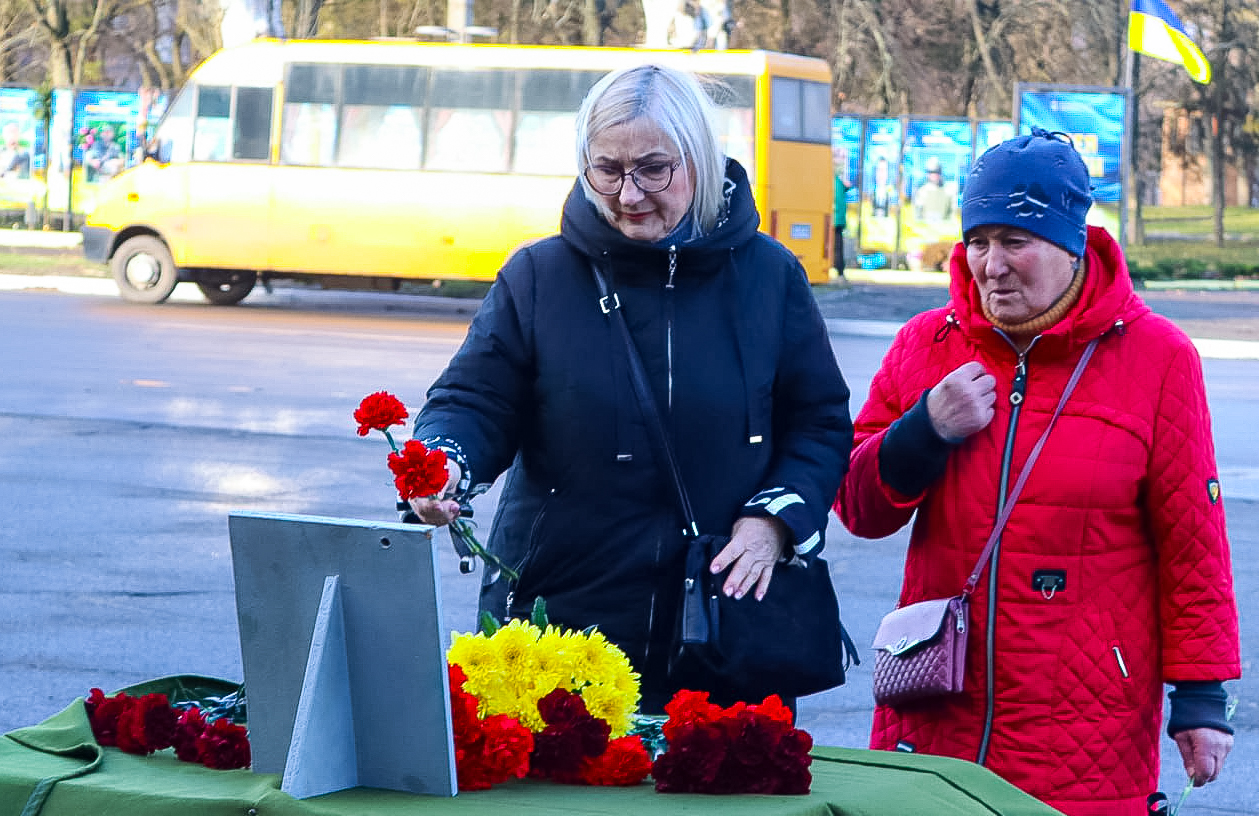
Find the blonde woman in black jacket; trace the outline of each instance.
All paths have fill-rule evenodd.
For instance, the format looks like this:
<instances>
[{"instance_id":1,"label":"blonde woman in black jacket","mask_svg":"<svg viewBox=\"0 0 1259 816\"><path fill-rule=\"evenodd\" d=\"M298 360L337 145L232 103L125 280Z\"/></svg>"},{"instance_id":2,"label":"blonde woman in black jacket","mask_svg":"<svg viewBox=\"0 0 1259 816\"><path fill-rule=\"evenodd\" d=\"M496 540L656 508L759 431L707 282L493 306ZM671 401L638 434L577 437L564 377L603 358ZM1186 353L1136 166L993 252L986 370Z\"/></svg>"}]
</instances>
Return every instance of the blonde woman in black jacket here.
<instances>
[{"instance_id":1,"label":"blonde woman in black jacket","mask_svg":"<svg viewBox=\"0 0 1259 816\"><path fill-rule=\"evenodd\" d=\"M653 456L654 444L629 379L625 348L602 309L592 267L598 266L615 292L645 366L702 531L731 534L731 543L711 562L714 573L731 566L724 591L763 597L778 559L815 557L822 547L828 509L845 469L852 436L847 390L802 267L787 249L761 232L746 172L719 150L708 97L695 76L649 64L608 75L591 90L578 114L578 178L564 208L560 234L516 252L500 272L457 354L431 388L414 430L414 437L448 452L452 479L447 499L412 501L413 509L425 523L446 524L467 500L507 473L488 547L520 574L515 584L490 571L482 591L482 608L498 616L526 617L536 597L545 598L551 622L576 629L595 625L626 652L642 679L642 710L658 712L678 688L707 689L717 702L733 700L722 678L691 676L669 667L684 557L682 527L669 478Z\"/></svg>"}]
</instances>

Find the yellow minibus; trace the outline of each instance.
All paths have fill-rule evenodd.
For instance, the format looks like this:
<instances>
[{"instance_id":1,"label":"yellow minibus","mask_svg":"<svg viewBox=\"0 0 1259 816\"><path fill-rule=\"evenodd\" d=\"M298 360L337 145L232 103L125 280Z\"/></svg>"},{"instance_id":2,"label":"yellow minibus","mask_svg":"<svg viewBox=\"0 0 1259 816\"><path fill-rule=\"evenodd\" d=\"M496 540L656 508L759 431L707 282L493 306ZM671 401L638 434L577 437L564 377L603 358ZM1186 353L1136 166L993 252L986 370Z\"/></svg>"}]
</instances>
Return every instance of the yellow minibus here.
<instances>
[{"instance_id":1,"label":"yellow minibus","mask_svg":"<svg viewBox=\"0 0 1259 816\"><path fill-rule=\"evenodd\" d=\"M218 51L199 65L167 108L140 163L104 184L82 230L87 258L109 263L123 298L137 302L162 303L180 281L194 281L211 303L234 304L246 296L259 280L303 280L331 288L399 289L405 281L491 280L515 247L558 230L561 206L577 174L574 143L576 109L589 88L607 71L653 59L714 77L725 150L748 169L764 229L794 251L815 283L828 280L831 248L830 74L824 60L762 51L656 51L628 48L557 47L377 41L262 40Z\"/></svg>"}]
</instances>

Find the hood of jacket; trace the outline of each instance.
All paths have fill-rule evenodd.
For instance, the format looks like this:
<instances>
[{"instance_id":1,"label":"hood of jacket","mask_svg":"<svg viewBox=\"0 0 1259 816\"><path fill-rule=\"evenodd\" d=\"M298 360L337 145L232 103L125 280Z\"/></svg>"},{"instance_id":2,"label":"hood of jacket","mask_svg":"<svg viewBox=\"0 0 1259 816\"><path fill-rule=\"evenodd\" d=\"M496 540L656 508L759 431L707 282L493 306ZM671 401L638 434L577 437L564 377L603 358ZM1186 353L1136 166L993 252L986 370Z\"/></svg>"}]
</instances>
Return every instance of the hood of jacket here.
<instances>
[{"instance_id":1,"label":"hood of jacket","mask_svg":"<svg viewBox=\"0 0 1259 816\"><path fill-rule=\"evenodd\" d=\"M1045 330L1038 342L1038 348L1052 347L1064 353L1083 345L1102 335L1119 321L1129 324L1151 311L1136 293L1122 251L1117 243L1103 227L1089 226L1088 231L1084 285L1078 302L1059 323ZM964 241L955 246L950 262L950 297L955 319L966 334L978 340L995 336L995 329L982 311L978 286L968 265Z\"/></svg>"},{"instance_id":2,"label":"hood of jacket","mask_svg":"<svg viewBox=\"0 0 1259 816\"><path fill-rule=\"evenodd\" d=\"M616 271L617 277L643 274L644 270L664 269L670 246L664 241L651 244L629 238L607 222L585 195L579 180L574 185L564 205L561 223L561 236L585 256L608 264ZM722 210L716 226L710 233L676 244L678 257L678 274L711 274L719 270L732 249L745 243L756 234L760 221L746 172L736 160L727 158Z\"/></svg>"}]
</instances>

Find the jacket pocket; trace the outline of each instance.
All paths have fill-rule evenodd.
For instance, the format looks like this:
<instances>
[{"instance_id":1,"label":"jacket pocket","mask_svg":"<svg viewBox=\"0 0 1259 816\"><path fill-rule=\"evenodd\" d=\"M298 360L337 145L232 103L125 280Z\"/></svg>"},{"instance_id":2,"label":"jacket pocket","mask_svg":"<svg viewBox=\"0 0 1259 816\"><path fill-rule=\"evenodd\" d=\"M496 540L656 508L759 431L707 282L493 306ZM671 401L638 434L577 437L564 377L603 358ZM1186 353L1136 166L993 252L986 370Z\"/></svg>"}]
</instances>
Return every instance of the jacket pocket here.
<instances>
[{"instance_id":1,"label":"jacket pocket","mask_svg":"<svg viewBox=\"0 0 1259 816\"><path fill-rule=\"evenodd\" d=\"M1055 687L1066 710L1077 712L1080 719L1095 722L1118 710L1130 710L1136 706L1136 684L1133 678L1132 654L1120 637L1112 615L1107 611L1091 604L1082 607L1066 631L1060 651L1061 661Z\"/></svg>"}]
</instances>

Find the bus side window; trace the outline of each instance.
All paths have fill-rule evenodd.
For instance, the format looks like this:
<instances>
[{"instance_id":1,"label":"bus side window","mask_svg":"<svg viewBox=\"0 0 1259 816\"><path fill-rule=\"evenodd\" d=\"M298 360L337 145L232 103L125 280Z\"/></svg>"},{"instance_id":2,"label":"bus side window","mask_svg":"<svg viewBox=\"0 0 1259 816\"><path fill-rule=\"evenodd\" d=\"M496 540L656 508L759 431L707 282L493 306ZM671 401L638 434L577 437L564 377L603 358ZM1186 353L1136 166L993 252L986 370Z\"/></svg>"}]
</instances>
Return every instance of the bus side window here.
<instances>
[{"instance_id":1,"label":"bus side window","mask_svg":"<svg viewBox=\"0 0 1259 816\"><path fill-rule=\"evenodd\" d=\"M422 124L428 76L428 68L409 66L347 66L345 70L340 136L337 151L337 166L390 169L420 169L423 144Z\"/></svg>"},{"instance_id":2,"label":"bus side window","mask_svg":"<svg viewBox=\"0 0 1259 816\"><path fill-rule=\"evenodd\" d=\"M332 166L335 152L337 133L336 109L340 90L340 65L294 64L289 69L285 89L280 154L281 163L311 166Z\"/></svg>"},{"instance_id":3,"label":"bus side window","mask_svg":"<svg viewBox=\"0 0 1259 816\"><path fill-rule=\"evenodd\" d=\"M755 79L744 75L723 75L719 77L721 84L708 87L709 92L716 106L716 123L719 141L725 155L738 161L748 173L750 183L755 184L756 173L755 160Z\"/></svg>"},{"instance_id":4,"label":"bus side window","mask_svg":"<svg viewBox=\"0 0 1259 816\"><path fill-rule=\"evenodd\" d=\"M830 88L824 83L774 76L771 81L772 139L823 144L829 144Z\"/></svg>"},{"instance_id":5,"label":"bus side window","mask_svg":"<svg viewBox=\"0 0 1259 816\"><path fill-rule=\"evenodd\" d=\"M570 70L532 70L521 74L520 112L514 133L513 171L517 173L570 176L576 176L577 170L574 153L569 146L574 144L576 132L576 112L585 94L602 76L601 72Z\"/></svg>"},{"instance_id":6,"label":"bus side window","mask_svg":"<svg viewBox=\"0 0 1259 816\"><path fill-rule=\"evenodd\" d=\"M508 152L514 90L514 72L509 70L439 69L433 71L425 169L474 172L506 172L508 168Z\"/></svg>"},{"instance_id":7,"label":"bus side window","mask_svg":"<svg viewBox=\"0 0 1259 816\"><path fill-rule=\"evenodd\" d=\"M154 136L158 161L164 164L189 162L192 155L194 106L197 95L197 86L190 84L181 91L168 109Z\"/></svg>"},{"instance_id":8,"label":"bus side window","mask_svg":"<svg viewBox=\"0 0 1259 816\"><path fill-rule=\"evenodd\" d=\"M272 107L273 89L241 87L236 89L235 133L233 158L249 160L269 160L270 154Z\"/></svg>"},{"instance_id":9,"label":"bus side window","mask_svg":"<svg viewBox=\"0 0 1259 816\"><path fill-rule=\"evenodd\" d=\"M801 140L806 142L831 145L831 124L830 120L831 100L831 88L828 84L814 81L802 81L802 108L803 112Z\"/></svg>"},{"instance_id":10,"label":"bus side window","mask_svg":"<svg viewBox=\"0 0 1259 816\"><path fill-rule=\"evenodd\" d=\"M772 139L799 141L803 130L801 107L802 103L800 87L801 81L793 78L773 77L771 81Z\"/></svg>"},{"instance_id":11,"label":"bus side window","mask_svg":"<svg viewBox=\"0 0 1259 816\"><path fill-rule=\"evenodd\" d=\"M201 86L198 90L197 109L193 137L192 160L200 162L218 162L227 161L231 155L231 87Z\"/></svg>"}]
</instances>

